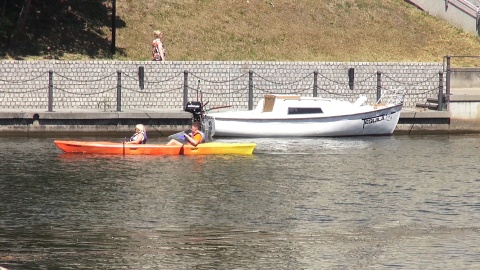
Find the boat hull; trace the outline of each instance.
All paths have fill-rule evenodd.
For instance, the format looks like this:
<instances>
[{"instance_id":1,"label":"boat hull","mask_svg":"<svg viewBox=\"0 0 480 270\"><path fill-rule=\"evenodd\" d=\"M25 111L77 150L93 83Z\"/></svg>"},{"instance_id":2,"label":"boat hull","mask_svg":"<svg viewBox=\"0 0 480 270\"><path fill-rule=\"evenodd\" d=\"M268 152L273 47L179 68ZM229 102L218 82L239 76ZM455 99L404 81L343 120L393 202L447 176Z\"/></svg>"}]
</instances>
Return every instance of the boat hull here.
<instances>
[{"instance_id":1,"label":"boat hull","mask_svg":"<svg viewBox=\"0 0 480 270\"><path fill-rule=\"evenodd\" d=\"M114 155L220 155L224 154L247 155L252 154L256 145L255 143L223 143L213 142L201 144L196 147L191 145L187 145L179 146L175 145L151 144L126 144L113 142L89 141L69 141L55 140L54 143L58 148L67 153L101 154Z\"/></svg>"},{"instance_id":2,"label":"boat hull","mask_svg":"<svg viewBox=\"0 0 480 270\"><path fill-rule=\"evenodd\" d=\"M382 135L388 135L393 133L398 122L403 104L379 107L373 110L342 115L331 116L320 114L314 114L303 117L302 116L286 117L280 118L268 113L257 113L250 111L212 114L206 116L206 120L211 127L213 136L218 137L326 137L349 136Z\"/></svg>"}]
</instances>

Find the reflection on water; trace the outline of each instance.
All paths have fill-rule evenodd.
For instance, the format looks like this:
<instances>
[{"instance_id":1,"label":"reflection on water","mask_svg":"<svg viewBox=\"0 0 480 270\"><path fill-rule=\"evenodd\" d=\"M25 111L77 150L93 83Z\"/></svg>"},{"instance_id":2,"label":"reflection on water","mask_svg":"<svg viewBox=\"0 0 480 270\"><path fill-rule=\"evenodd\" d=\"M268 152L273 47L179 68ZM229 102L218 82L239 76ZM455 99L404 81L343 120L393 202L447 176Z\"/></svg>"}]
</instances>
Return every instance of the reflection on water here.
<instances>
[{"instance_id":1,"label":"reflection on water","mask_svg":"<svg viewBox=\"0 0 480 270\"><path fill-rule=\"evenodd\" d=\"M0 140L2 172L0 176L0 266L17 269L275 269L476 269L480 264L478 242L480 207L477 195L480 191L480 175L478 167L478 148L480 136L392 136L380 137L302 139L221 139L221 141L254 141L258 144L253 156L166 156L115 156L63 154L53 145L53 139L37 138L9 138Z\"/></svg>"}]
</instances>

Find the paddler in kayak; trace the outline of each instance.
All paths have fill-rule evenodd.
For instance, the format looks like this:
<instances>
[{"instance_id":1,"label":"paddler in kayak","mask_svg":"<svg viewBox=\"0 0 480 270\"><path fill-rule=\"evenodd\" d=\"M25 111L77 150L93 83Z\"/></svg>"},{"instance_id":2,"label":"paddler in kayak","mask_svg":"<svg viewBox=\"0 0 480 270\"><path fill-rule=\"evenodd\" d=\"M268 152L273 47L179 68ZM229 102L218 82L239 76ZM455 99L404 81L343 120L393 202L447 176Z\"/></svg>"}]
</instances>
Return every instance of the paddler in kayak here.
<instances>
[{"instance_id":1,"label":"paddler in kayak","mask_svg":"<svg viewBox=\"0 0 480 270\"><path fill-rule=\"evenodd\" d=\"M186 133L184 134L186 143L191 145L196 146L201 143L205 143L205 135L204 133L200 131L200 123L198 122L193 122L191 126L191 133L187 134ZM172 139L166 144L169 145L182 145L184 144L174 139Z\"/></svg>"},{"instance_id":2,"label":"paddler in kayak","mask_svg":"<svg viewBox=\"0 0 480 270\"><path fill-rule=\"evenodd\" d=\"M145 144L147 141L147 137L146 130L143 124L137 124L135 127L135 134L131 137L129 141L125 142L128 144Z\"/></svg>"}]
</instances>

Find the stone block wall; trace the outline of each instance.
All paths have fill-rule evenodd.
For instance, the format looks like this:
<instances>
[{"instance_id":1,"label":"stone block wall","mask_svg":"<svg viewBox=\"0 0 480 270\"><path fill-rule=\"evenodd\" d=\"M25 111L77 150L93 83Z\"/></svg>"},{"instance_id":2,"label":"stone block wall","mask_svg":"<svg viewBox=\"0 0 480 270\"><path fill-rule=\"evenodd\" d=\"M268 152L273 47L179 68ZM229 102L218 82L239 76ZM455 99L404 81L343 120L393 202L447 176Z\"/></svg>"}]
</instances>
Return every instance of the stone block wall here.
<instances>
[{"instance_id":1,"label":"stone block wall","mask_svg":"<svg viewBox=\"0 0 480 270\"><path fill-rule=\"evenodd\" d=\"M120 87L120 109L183 109L184 101L184 90L187 89L187 101L201 100L208 103L208 107L227 106L240 109L248 109L249 84L253 84L253 105L265 94L298 94L304 96L314 96L314 72L318 71L316 78L318 96L354 101L361 95L367 95L369 103L375 103L377 88L377 72L381 72L381 83L382 91L401 89L405 91L405 107L415 107L416 102L425 102L426 98L438 96L439 74L443 67L443 63L323 62L293 62L233 61L229 62L209 61L171 61L163 62L141 61L49 61L0 61L0 109L48 109L49 101L49 89L52 89L52 102L53 110L66 109L75 109L116 111L119 105L117 94ZM354 89L350 90L348 72L350 68L354 69ZM140 86L139 68L144 67L144 77L143 90Z\"/></svg>"}]
</instances>

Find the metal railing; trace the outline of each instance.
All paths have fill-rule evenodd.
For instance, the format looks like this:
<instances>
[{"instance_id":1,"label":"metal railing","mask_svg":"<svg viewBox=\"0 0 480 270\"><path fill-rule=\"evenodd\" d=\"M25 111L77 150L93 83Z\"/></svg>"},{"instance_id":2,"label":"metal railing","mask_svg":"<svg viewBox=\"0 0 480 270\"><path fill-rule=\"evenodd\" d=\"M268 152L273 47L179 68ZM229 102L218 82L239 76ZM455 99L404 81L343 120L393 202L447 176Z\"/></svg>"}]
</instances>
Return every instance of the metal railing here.
<instances>
[{"instance_id":1,"label":"metal railing","mask_svg":"<svg viewBox=\"0 0 480 270\"><path fill-rule=\"evenodd\" d=\"M450 4L454 6L463 12L473 17L473 18L477 18L478 13L479 11L480 1L476 0L445 0L445 5L447 10Z\"/></svg>"},{"instance_id":2,"label":"metal railing","mask_svg":"<svg viewBox=\"0 0 480 270\"><path fill-rule=\"evenodd\" d=\"M454 67L452 64L452 60L457 59L461 59L465 60L465 59L473 61L477 59L480 65L480 56L448 56L448 55L444 57L443 64L443 70L446 76L445 81L445 95L443 95L443 85L439 83L439 91L438 98L440 103L443 99L444 100L447 112L449 108L452 84L452 72L463 74L480 74L480 67L467 67L469 68L461 67ZM476 88L480 88L480 79L479 84ZM439 110L442 108L439 103Z\"/></svg>"},{"instance_id":3,"label":"metal railing","mask_svg":"<svg viewBox=\"0 0 480 270\"><path fill-rule=\"evenodd\" d=\"M384 92L399 89L405 89L405 96L411 99L417 99L426 96L436 95L440 88L443 92L443 73L434 72L419 76L413 73L411 78L406 79L404 74L383 72L365 73L356 77L352 76L341 78L326 72L322 73L317 70L308 71L303 74L298 73L288 79L268 75L250 70L231 76L224 80L213 80L202 73L183 71L183 80L181 79L182 73L174 74L156 81L150 81L139 76L133 76L120 70L115 73L101 74L96 77L78 77L74 74L66 75L49 70L47 74L48 78L48 85L40 86L46 80L45 75L40 75L13 81L0 78L0 84L13 86L3 88L8 90L0 91L0 99L8 97L8 102L22 103L27 98L34 96L41 104L45 104L50 113L56 108L63 108L65 104L75 104L82 103L83 108L98 108L102 106L105 112L107 107L115 108L118 112L122 111L125 102L129 104L135 104L139 108L147 106L138 100L143 98L172 101L185 108L189 98L204 99L210 98L227 101L236 100L236 105L245 102L249 109L253 109L254 101L259 99L266 94L292 94L315 97L319 96L354 100L360 95L366 95L378 102ZM38 87L27 90L15 90L15 85L20 85L31 82ZM208 87L200 89L200 82ZM49 91L42 93L47 86ZM76 109L75 105L68 108Z\"/></svg>"}]
</instances>

